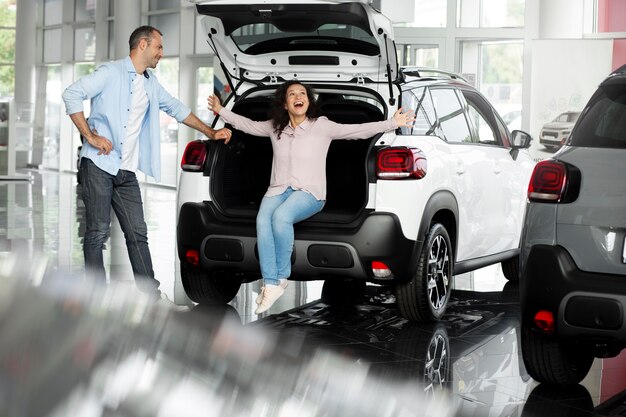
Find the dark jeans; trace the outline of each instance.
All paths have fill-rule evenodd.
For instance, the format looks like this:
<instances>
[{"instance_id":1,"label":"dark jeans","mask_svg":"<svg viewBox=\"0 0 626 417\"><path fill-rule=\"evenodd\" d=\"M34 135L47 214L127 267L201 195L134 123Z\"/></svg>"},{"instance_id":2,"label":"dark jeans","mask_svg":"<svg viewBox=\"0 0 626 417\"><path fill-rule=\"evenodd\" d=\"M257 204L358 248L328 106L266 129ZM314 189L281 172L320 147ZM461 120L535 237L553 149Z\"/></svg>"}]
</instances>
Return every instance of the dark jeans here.
<instances>
[{"instance_id":1,"label":"dark jeans","mask_svg":"<svg viewBox=\"0 0 626 417\"><path fill-rule=\"evenodd\" d=\"M110 215L112 207L123 231L129 256L137 287L140 291L159 296L159 281L155 279L147 237L147 226L144 219L143 208L139 184L135 172L121 170L114 176L100 169L89 158L82 158L80 165L81 176L86 218L86 229L83 246L86 272L92 275L96 280L105 281L106 277L103 259L103 246L109 234L111 219Z\"/></svg>"}]
</instances>

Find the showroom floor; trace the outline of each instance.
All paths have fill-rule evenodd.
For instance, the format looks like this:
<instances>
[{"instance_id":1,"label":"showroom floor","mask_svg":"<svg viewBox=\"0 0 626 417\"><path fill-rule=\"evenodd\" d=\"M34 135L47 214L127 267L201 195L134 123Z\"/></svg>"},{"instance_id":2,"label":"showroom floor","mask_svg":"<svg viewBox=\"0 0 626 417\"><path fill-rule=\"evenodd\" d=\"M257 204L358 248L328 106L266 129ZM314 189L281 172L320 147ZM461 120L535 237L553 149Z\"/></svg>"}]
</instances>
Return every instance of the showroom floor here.
<instances>
[{"instance_id":1,"label":"showroom floor","mask_svg":"<svg viewBox=\"0 0 626 417\"><path fill-rule=\"evenodd\" d=\"M80 286L83 271L82 242L84 211L75 174L30 170L30 181L0 181L0 276L24 276L29 285L7 296L7 288L0 288L0 415L67 415L68 407L83 407L88 393L109 399L90 402L120 409L126 407L126 413L105 415L188 415L162 412L167 406L180 410L194 401L194 393L211 405L220 404L221 415L321 415L320 409L335 410L326 415L383 415L379 404L385 404L388 415L438 415L423 404L434 404L434 399L446 398L439 406L440 415L479 416L620 416L626 409L626 355L596 361L588 377L579 386L561 389L536 384L526 373L520 354L517 286L507 283L497 266L456 277L453 299L444 320L436 324L416 325L399 317L390 290L372 285L340 303L321 299L322 282L291 283L285 294L268 313L256 317L252 311L260 283L246 284L228 307L197 306L187 313L169 312L171 320L162 322L136 313L114 323L115 337L106 337L106 357L120 363L111 374L116 376L127 363L121 357L131 351L146 364L155 361L152 372L169 372L165 384L177 389L159 394L138 394L139 381L132 396L118 393L115 402L97 382L102 371L96 350L85 349L85 339L93 348L101 335L100 320L112 314L109 302L106 314L82 307L80 316L65 298L57 308L58 292L48 291L47 280ZM144 186L143 197L155 272L163 291L173 299L182 299L175 283L175 258L176 191L158 186ZM121 230L114 224L104 257L111 276L108 289L132 287L132 277ZM88 339L68 337L55 344L47 337L41 348L42 326L58 335L68 331L69 322L77 326L69 335L89 327ZM48 380L28 367L44 356L31 353L34 344L55 360L45 361ZM316 412L295 412L293 398L300 398L298 411L312 392L317 392ZM392 395L396 405L413 400L411 414L390 413ZM213 332L212 323L225 318L236 323L236 333L223 325ZM142 332L121 340L131 321ZM202 344L211 348L197 355L198 333L204 336ZM45 406L46 413L35 412L31 397ZM82 380L68 369L89 369ZM84 359L91 352L89 367L81 368L76 364ZM72 355L51 354L72 345ZM6 317L21 321L19 333ZM342 396L328 397L329 386ZM161 413L129 412L147 408ZM281 414L271 412L281 402ZM18 351L21 361L10 361ZM270 372L263 364L276 364ZM265 399L264 405L257 401L259 395ZM416 389L406 395L407 386ZM29 375L35 382L26 384Z\"/></svg>"}]
</instances>

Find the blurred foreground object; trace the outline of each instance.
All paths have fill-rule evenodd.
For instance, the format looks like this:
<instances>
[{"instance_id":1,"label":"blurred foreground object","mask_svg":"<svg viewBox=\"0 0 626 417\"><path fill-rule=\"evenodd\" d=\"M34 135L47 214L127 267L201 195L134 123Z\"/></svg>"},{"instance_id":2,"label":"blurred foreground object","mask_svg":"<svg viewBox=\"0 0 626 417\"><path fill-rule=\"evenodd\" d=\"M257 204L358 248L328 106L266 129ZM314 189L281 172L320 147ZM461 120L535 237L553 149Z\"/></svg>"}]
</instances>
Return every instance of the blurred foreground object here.
<instances>
[{"instance_id":1,"label":"blurred foreground object","mask_svg":"<svg viewBox=\"0 0 626 417\"><path fill-rule=\"evenodd\" d=\"M16 259L4 258L0 261L0 417L139 416L175 417L194 416L377 416L453 416L456 406L447 394L427 395L418 383L396 382L369 375L367 364L354 363L338 355L318 349L306 353L298 347L297 339L288 333L269 332L261 327L244 329L237 313L231 306L199 307L183 314L158 303L152 303L131 285L116 283L100 286L80 277L58 274L43 277L38 287L31 285L33 279L20 270Z\"/></svg>"}]
</instances>

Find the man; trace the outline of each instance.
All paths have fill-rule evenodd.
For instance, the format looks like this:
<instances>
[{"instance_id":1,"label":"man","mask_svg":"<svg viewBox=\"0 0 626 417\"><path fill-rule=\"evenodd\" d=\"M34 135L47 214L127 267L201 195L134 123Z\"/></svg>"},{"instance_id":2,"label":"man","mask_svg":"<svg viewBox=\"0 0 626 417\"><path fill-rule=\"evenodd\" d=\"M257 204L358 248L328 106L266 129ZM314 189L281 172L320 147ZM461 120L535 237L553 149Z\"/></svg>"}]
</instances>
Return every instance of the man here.
<instances>
[{"instance_id":1,"label":"man","mask_svg":"<svg viewBox=\"0 0 626 417\"><path fill-rule=\"evenodd\" d=\"M63 96L67 113L85 139L81 152L80 171L86 215L86 230L83 245L86 271L97 279L105 280L105 273L102 250L110 229L110 208L114 210L124 233L131 264L138 289L149 294L156 300L167 298L159 292L159 281L155 279L147 238L147 227L144 218L140 189L135 172L139 170L160 181L160 145L159 110L212 139L230 140L231 132L227 129L214 130L201 121L191 110L167 92L148 68L155 68L163 55L162 33L152 26L142 26L133 31L129 39L130 51L129 57L102 65L92 73L78 80L64 91ZM91 100L91 111L88 123L83 114L83 102L86 98Z\"/></svg>"}]
</instances>

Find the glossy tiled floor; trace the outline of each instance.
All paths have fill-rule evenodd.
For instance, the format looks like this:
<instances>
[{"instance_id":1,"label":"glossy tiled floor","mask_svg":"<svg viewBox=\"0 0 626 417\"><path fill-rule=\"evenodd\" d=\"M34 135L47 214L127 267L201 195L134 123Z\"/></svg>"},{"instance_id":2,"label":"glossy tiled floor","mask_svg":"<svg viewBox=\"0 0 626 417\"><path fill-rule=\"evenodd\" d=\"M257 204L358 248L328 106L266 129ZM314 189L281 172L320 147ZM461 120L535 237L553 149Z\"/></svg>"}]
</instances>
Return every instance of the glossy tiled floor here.
<instances>
[{"instance_id":1,"label":"glossy tiled floor","mask_svg":"<svg viewBox=\"0 0 626 417\"><path fill-rule=\"evenodd\" d=\"M451 305L443 321L437 324L423 325L412 324L399 317L389 292L383 287L369 286L350 302L336 303L320 300L322 283L291 283L286 293L269 312L260 317L253 314L254 299L258 293L259 283L246 284L227 309L245 328L265 331L285 338L288 346L297 345L297 357L314 357L317 350L323 348L366 370L367 376L419 385L426 395L442 392L450 396L458 416L593 416L626 415L626 355L595 362L591 372L579 386L562 389L539 385L527 375L520 355L517 287L506 283L498 267L492 267L457 277ZM37 288L47 276L80 277L83 271L81 239L83 211L74 175L47 171L29 171L31 181L0 182L0 263L10 255L16 255ZM173 299L184 300L180 287L176 285L175 228L175 190L147 185L142 191L156 276L161 282L162 290ZM113 282L132 285L132 277L121 232L114 224L104 257ZM216 314L216 310L198 306L179 318L187 323ZM211 361L194 363L209 370ZM0 376L0 403L2 399L2 380Z\"/></svg>"}]
</instances>

